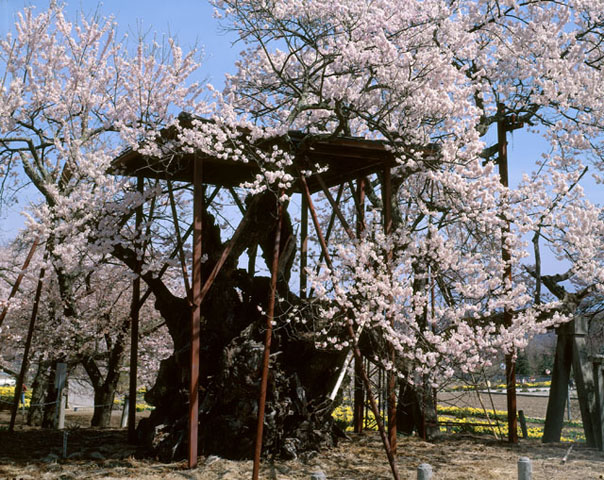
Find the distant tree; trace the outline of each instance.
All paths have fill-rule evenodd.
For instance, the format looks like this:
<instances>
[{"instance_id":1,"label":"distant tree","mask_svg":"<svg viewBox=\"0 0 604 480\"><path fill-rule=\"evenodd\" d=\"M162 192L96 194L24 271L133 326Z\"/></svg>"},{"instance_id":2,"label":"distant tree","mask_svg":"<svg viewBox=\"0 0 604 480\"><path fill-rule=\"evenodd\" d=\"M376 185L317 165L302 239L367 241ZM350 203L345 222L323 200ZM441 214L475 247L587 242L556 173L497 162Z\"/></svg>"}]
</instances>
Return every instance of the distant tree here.
<instances>
[{"instance_id":1,"label":"distant tree","mask_svg":"<svg viewBox=\"0 0 604 480\"><path fill-rule=\"evenodd\" d=\"M168 39L163 47L139 37L129 48L125 36L120 39L115 21L94 16L81 16L75 24L68 20L61 5L51 1L49 9L37 14L31 7L19 14L14 34L8 33L0 42L0 170L2 176L0 203L11 201L14 193L29 183L40 193L40 202L31 206L27 235L31 239L39 236L48 255L49 284L45 313L50 316L41 325L49 332L44 357L51 366L58 360L84 364L101 402L107 404L115 387L128 341L129 322L128 291L129 270L110 265L107 257L114 243L129 244L141 251L143 244L134 228L133 211L150 195L140 194L123 180L106 173L111 161L127 145L137 148L146 139L155 140L159 130L175 121L171 109L204 111L196 100L201 91L199 85L186 80L198 67L195 50L185 55L174 41ZM106 372L95 363L99 348L109 355ZM106 409L95 414L94 424L107 424ZM160 265L167 261L156 256L161 251L148 249ZM113 288L112 295L102 295L102 287Z\"/></svg>"}]
</instances>

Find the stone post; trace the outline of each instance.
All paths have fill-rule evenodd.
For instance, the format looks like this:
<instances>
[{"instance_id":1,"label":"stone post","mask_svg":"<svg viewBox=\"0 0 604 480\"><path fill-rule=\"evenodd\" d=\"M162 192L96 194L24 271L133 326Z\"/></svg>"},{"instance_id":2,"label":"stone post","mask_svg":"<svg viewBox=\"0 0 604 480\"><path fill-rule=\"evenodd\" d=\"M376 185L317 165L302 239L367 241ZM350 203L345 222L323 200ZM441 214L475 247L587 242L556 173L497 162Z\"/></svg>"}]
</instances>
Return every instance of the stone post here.
<instances>
[{"instance_id":1,"label":"stone post","mask_svg":"<svg viewBox=\"0 0 604 480\"><path fill-rule=\"evenodd\" d=\"M417 472L417 480L432 480L433 472L431 465L426 463L425 463L418 465Z\"/></svg>"},{"instance_id":2,"label":"stone post","mask_svg":"<svg viewBox=\"0 0 604 480\"><path fill-rule=\"evenodd\" d=\"M532 480L532 467L531 460L526 457L520 457L518 460L518 480Z\"/></svg>"}]
</instances>

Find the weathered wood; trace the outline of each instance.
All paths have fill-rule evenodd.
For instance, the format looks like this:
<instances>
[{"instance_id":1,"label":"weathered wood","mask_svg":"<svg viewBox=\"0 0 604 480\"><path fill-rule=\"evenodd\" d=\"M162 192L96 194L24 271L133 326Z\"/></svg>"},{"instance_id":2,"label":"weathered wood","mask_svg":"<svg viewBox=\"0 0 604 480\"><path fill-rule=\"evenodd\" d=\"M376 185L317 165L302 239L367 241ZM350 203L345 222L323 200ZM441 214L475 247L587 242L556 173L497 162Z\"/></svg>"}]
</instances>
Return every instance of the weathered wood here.
<instances>
[{"instance_id":1,"label":"weathered wood","mask_svg":"<svg viewBox=\"0 0 604 480\"><path fill-rule=\"evenodd\" d=\"M593 358L593 371L595 388L596 402L596 420L597 422L594 427L594 431L599 450L604 452L604 378L603 371L604 355L595 355Z\"/></svg>"},{"instance_id":2,"label":"weathered wood","mask_svg":"<svg viewBox=\"0 0 604 480\"><path fill-rule=\"evenodd\" d=\"M526 420L523 410L519 410L518 413L519 422L521 427L522 436L524 439L528 439L528 434Z\"/></svg>"},{"instance_id":3,"label":"weathered wood","mask_svg":"<svg viewBox=\"0 0 604 480\"><path fill-rule=\"evenodd\" d=\"M350 226L341 211L339 207L339 203L334 200L327 186L320 175L318 175L317 179L322 190L331 206L333 211L336 215L340 221L343 227L350 239L354 239L355 236Z\"/></svg>"},{"instance_id":4,"label":"weathered wood","mask_svg":"<svg viewBox=\"0 0 604 480\"><path fill-rule=\"evenodd\" d=\"M167 184L172 218L176 239L176 247L181 265L181 269L186 293L189 300L192 301L191 287L190 285L186 262L186 258L183 247L184 245L180 230L180 224L177 212L175 199L173 193L172 182L168 180ZM137 211L137 219L138 217L138 209Z\"/></svg>"},{"instance_id":5,"label":"weathered wood","mask_svg":"<svg viewBox=\"0 0 604 480\"><path fill-rule=\"evenodd\" d=\"M306 271L308 264L308 203L305 195L301 195L301 230L300 237L301 235L300 250L300 293L299 291L300 298L307 298L307 278L308 276Z\"/></svg>"},{"instance_id":6,"label":"weathered wood","mask_svg":"<svg viewBox=\"0 0 604 480\"><path fill-rule=\"evenodd\" d=\"M387 386L388 431L390 446L393 455L396 455L397 447L397 423L396 419L397 409L396 404L397 400L396 393L397 376L394 370L388 371ZM383 208L384 233L389 236L392 232L392 193L391 168L385 168L383 175L382 200ZM388 344L388 353L391 364L396 365L396 353L390 341ZM385 262L388 263L392 261L392 251L387 251ZM394 327L394 321L391 317L389 321L393 329Z\"/></svg>"},{"instance_id":7,"label":"weathered wood","mask_svg":"<svg viewBox=\"0 0 604 480\"><path fill-rule=\"evenodd\" d=\"M595 431L598 421L594 379L593 374L593 368L589 360L587 347L585 338L587 331L587 318L577 317L574 321L575 332L573 338L573 357L572 366L577 389L585 436L587 445L600 449L597 439Z\"/></svg>"},{"instance_id":8,"label":"weathered wood","mask_svg":"<svg viewBox=\"0 0 604 480\"><path fill-rule=\"evenodd\" d=\"M0 314L0 326L1 326L6 316L9 309L10 300L12 299L18 290L21 282L35 252L40 242L40 238L36 238L33 243L27 256L25 260L21 270L12 288L7 299L6 305Z\"/></svg>"},{"instance_id":9,"label":"weathered wood","mask_svg":"<svg viewBox=\"0 0 604 480\"><path fill-rule=\"evenodd\" d=\"M9 427L9 431L13 432L18 407L19 399L23 390L24 381L29 362L29 354L31 347L34 330L38 312L40 299L45 273L45 268L42 267L39 274L30 321L25 346L22 363L15 387L12 410ZM44 262L47 258L46 252L44 256ZM35 250L32 246L32 251Z\"/></svg>"},{"instance_id":10,"label":"weathered wood","mask_svg":"<svg viewBox=\"0 0 604 480\"><path fill-rule=\"evenodd\" d=\"M362 361L355 359L354 364L354 394L353 417L353 429L355 433L360 433L363 429L363 419L365 395L361 374L362 365ZM366 179L363 177L357 179L357 188L353 195L357 212L356 224L357 236L359 239L365 229L365 187ZM351 183L351 190L353 188Z\"/></svg>"},{"instance_id":11,"label":"weathered wood","mask_svg":"<svg viewBox=\"0 0 604 480\"><path fill-rule=\"evenodd\" d=\"M574 331L574 321L557 328L557 339L553 370L543 435L542 440L545 443L559 442L563 425L564 417L564 408L567 400L567 396L573 353L573 344L572 335Z\"/></svg>"},{"instance_id":12,"label":"weathered wood","mask_svg":"<svg viewBox=\"0 0 604 480\"><path fill-rule=\"evenodd\" d=\"M136 276L133 281L132 286L132 295L130 311L130 348L129 391L129 396L132 400L129 405L128 416L128 439L131 444L137 442L136 427L136 406L138 365L139 319L139 315L141 306L140 301L141 286L142 252L137 253L137 261L135 271ZM135 219L136 234L139 236L143 218L142 204L136 208ZM140 175L137 179L137 190L142 196L144 188L144 180ZM136 241L136 248L144 249L143 245L140 241ZM178 233L178 242L181 243L180 232ZM113 395L111 395L111 401L113 401Z\"/></svg>"},{"instance_id":13,"label":"weathered wood","mask_svg":"<svg viewBox=\"0 0 604 480\"><path fill-rule=\"evenodd\" d=\"M331 258L328 251L326 239L323 235L313 202L312 201L311 194L305 179L303 175L300 175L299 180L302 188L302 192L307 202L309 209L311 213L311 217L315 228L315 232L318 238L326 264L331 270L332 266Z\"/></svg>"},{"instance_id":14,"label":"weathered wood","mask_svg":"<svg viewBox=\"0 0 604 480\"><path fill-rule=\"evenodd\" d=\"M203 176L203 164L201 158L194 163L194 171L193 186L194 192L193 199L194 203L193 220L193 254L192 277L192 299L190 327L191 336L190 359L189 400L188 435L188 467L193 468L197 466L198 442L199 402L200 334L201 319L202 273L202 218L204 209Z\"/></svg>"},{"instance_id":15,"label":"weathered wood","mask_svg":"<svg viewBox=\"0 0 604 480\"><path fill-rule=\"evenodd\" d=\"M508 415L508 439L510 443L518 443L516 401L516 378L514 354L514 349L505 357L506 377L507 407ZM505 107L499 103L497 107L499 119L497 123L498 155L498 166L500 182L503 187L508 188L509 184L507 145L507 133L513 126L505 117ZM510 287L512 284L512 268L510 251L504 240L510 232L510 225L508 220L502 228L501 252L504 265L503 284L509 283ZM512 314L509 309L505 309L504 314L504 325L507 327L511 326L512 318Z\"/></svg>"},{"instance_id":16,"label":"weathered wood","mask_svg":"<svg viewBox=\"0 0 604 480\"><path fill-rule=\"evenodd\" d=\"M258 403L258 410L256 436L253 464L252 480L258 480L260 463L260 457L262 449L262 439L268 379L270 351L276 299L278 270L280 250L280 239L283 215L283 205L279 202L278 209L278 218L273 250L273 259L271 269L270 295L269 300L268 311L266 317L266 329L264 343L264 348L262 366L262 374L260 386L260 397Z\"/></svg>"},{"instance_id":17,"label":"weathered wood","mask_svg":"<svg viewBox=\"0 0 604 480\"><path fill-rule=\"evenodd\" d=\"M394 480L398 480L399 478L395 452L391 445L385 428L382 421L381 414L372 390L369 378L364 368L360 368L360 372L367 394L369 402L369 405L373 413L391 469ZM352 344L352 350L355 357L361 366L362 357L352 325L348 324L347 328L348 334Z\"/></svg>"}]
</instances>

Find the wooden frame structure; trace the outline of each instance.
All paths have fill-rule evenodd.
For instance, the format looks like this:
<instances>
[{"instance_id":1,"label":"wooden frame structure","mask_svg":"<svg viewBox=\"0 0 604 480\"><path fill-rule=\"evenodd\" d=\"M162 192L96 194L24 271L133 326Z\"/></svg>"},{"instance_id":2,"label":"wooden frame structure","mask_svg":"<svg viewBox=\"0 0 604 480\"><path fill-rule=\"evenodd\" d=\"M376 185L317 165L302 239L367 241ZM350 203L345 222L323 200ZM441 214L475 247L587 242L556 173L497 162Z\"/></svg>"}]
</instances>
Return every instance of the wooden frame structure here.
<instances>
[{"instance_id":1,"label":"wooden frame structure","mask_svg":"<svg viewBox=\"0 0 604 480\"><path fill-rule=\"evenodd\" d=\"M604 395L602 373L603 358L599 356L589 359L586 338L588 331L588 323L585 317L578 316L572 321L564 324L556 328L557 338L556 349L549 397L542 441L545 443L560 442L564 419L564 410L569 397L569 385L571 366L575 381L586 442L588 446L604 451Z\"/></svg>"},{"instance_id":2,"label":"wooden frame structure","mask_svg":"<svg viewBox=\"0 0 604 480\"><path fill-rule=\"evenodd\" d=\"M356 237L338 206L345 183L354 191L353 182L357 183L355 202L357 214L357 236L363 230L365 186L369 175L380 173L383 179L382 193L384 229L387 233L391 227L391 169L396 163L393 155L381 142L355 138L310 139L299 132L290 132L285 138L276 140L281 145L287 145L295 160L290 172L296 180L287 194L301 194L300 298L309 297L306 269L308 265L308 220L310 215L321 251L320 260L332 266L327 244L336 216L351 239ZM123 175L192 183L194 200L192 285L190 298L192 309L190 328L191 342L189 404L188 467L193 468L197 463L198 407L200 332L200 305L230 252L230 247L239 230L235 231L233 239L226 244L220 260L202 286L201 277L201 241L203 233L201 229L205 185L231 189L244 182L253 180L260 168L254 163L242 163L199 154L170 155L163 158L149 158L129 149L113 161L113 171ZM396 447L396 380L394 374L390 375L389 383L388 433L381 421L369 379L363 367L362 356L355 339L355 334L351 326L348 333L353 343L352 351L355 359L357 391L361 392L363 384L375 415L394 478L398 479L395 457ZM267 314L267 328L265 340L254 459L253 480L258 478L262 438L263 416L266 393L266 383L275 297L277 268L272 268L270 301ZM332 209L331 217L326 236L322 231L312 199L313 194L320 191L325 195ZM277 266L279 259L279 239L277 238L272 264ZM320 172L305 176L299 173L312 167L319 167ZM328 188L339 186L339 192L335 200ZM355 395L357 402L363 402L363 394ZM282 216L281 205L277 216L280 223ZM362 412L362 404L354 408ZM357 417L357 428L361 428Z\"/></svg>"}]
</instances>

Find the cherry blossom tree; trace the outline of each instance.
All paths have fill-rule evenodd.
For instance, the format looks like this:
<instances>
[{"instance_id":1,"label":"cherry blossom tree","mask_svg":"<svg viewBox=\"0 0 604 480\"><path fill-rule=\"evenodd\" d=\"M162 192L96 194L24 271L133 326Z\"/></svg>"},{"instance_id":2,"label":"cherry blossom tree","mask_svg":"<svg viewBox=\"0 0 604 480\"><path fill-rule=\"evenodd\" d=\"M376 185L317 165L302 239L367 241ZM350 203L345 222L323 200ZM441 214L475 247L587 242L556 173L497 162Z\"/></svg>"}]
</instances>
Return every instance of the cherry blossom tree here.
<instances>
[{"instance_id":1,"label":"cherry blossom tree","mask_svg":"<svg viewBox=\"0 0 604 480\"><path fill-rule=\"evenodd\" d=\"M395 172L394 236L376 243L341 246L336 268L319 277L317 287L324 299L335 302L327 316L378 327L407 365L398 369L408 377L410 364L431 383L444 381L454 370L439 371L436 365L459 365L462 371L490 360L494 348L512 355L532 334L567 318L573 309L561 298L544 295L541 253L544 248L572 264L570 270L556 280L572 280L590 291L602 288L601 235L601 208L584 197L580 183L589 169L598 182L602 164L602 2L532 2L524 4L513 1L404 2L379 1L309 2L215 0L225 23L238 33L245 47L237 73L229 78L225 93L236 110L260 126L298 130L320 137L346 135L382 140L396 155L400 165ZM513 189L508 186L503 137L490 146L491 131L499 124L504 133L523 126L546 138L552 149L541 158L529 159L535 164ZM322 341L341 347L351 341L341 335L322 332ZM393 250L393 263L381 264L384 244ZM531 277L523 267L534 257ZM388 318L395 319L396 328L389 327ZM438 155L423 155L428 147ZM532 253L526 238L532 239Z\"/></svg>"},{"instance_id":2,"label":"cherry blossom tree","mask_svg":"<svg viewBox=\"0 0 604 480\"><path fill-rule=\"evenodd\" d=\"M73 303L77 306L78 316L66 318L57 313L63 308L56 275L45 275L40 303L43 307L39 309L34 330L33 345L27 362L36 366L36 374L33 383L43 389L41 379L48 376L48 372L57 358L68 364L71 371L78 365L82 365L94 390L95 411L92 421L92 426L108 426L116 390L119 382L124 380L126 358L129 352L129 338L131 293L131 275L123 266L104 262L97 262L96 268L85 275L76 277L73 290ZM23 360L24 341L28 331L35 293L38 273L45 265L40 253L30 267L19 291L12 301L10 313L0 335L3 346L0 356L2 365L11 365L16 371ZM143 305L141 315L143 321L140 329L142 353L139 363L139 385L150 387L153 383L160 361L171 353L171 347L163 321L150 302ZM5 284L10 286L21 267L14 262L22 261L15 244L2 249L2 261L5 265ZM32 423L38 423L35 419L51 415L41 407L27 415ZM36 403L45 403L44 391L35 391Z\"/></svg>"},{"instance_id":3,"label":"cherry blossom tree","mask_svg":"<svg viewBox=\"0 0 604 480\"><path fill-rule=\"evenodd\" d=\"M111 19L82 16L75 24L67 21L62 6L52 2L48 10L37 14L31 7L19 14L14 35L9 33L0 43L0 169L3 174L2 201L10 201L12 191L27 183L32 183L41 195L41 201L31 207L28 236L41 238L48 253L56 289L52 290L53 317L46 327L65 334L63 338L53 335L46 337L50 343L64 341L62 349L48 347L46 353L55 352L54 360L70 358L84 363L98 391L107 390L103 395L112 397L127 342L129 315L120 317L108 307L100 309L97 318L90 304L82 300L82 291L94 276L107 269L108 240L127 242L139 236L128 221L137 205L148 198L116 177L106 174L111 161L126 145L137 146L146 139L154 140L160 128L176 120L171 109L204 112L197 99L202 89L186 79L198 68L195 51L186 54L169 38L163 46L140 38L129 48L125 37L119 38L116 23ZM84 324L89 335L111 329L105 351L113 351L114 358L108 370L112 379L104 379L94 361L91 336L79 335ZM121 223L126 239L115 238L114 223L102 220L109 217ZM126 285L111 281L114 287L122 289ZM98 239L96 250L88 243ZM123 279L132 277L121 272Z\"/></svg>"},{"instance_id":4,"label":"cherry blossom tree","mask_svg":"<svg viewBox=\"0 0 604 480\"><path fill-rule=\"evenodd\" d=\"M193 53L185 54L170 40L164 49L139 41L132 56L119 40L112 21L84 18L72 26L57 5L38 15L26 9L17 26L17 34L1 41L0 166L7 182L5 192L25 178L41 192L44 201L32 211L31 233L45 238L58 285L63 318L77 317L76 279L98 268L96 263L110 253L134 271L143 259L142 277L152 289L177 345L175 305L183 306L182 287L165 283L154 274L170 257L169 231L161 232L172 215L164 184L148 182L142 192L106 173L110 162L125 145L151 158L197 153L244 162L256 162L260 167L258 177L241 186L252 194L286 191L295 180L292 150L281 141L290 129L304 135L296 154L303 156L316 140L347 136L380 141L395 156L392 232L382 237L379 215L367 219L366 232L354 242L342 241L332 266L317 275L314 285L332 325L317 331L320 348L342 350L372 334L379 346L376 360L410 384L432 386L488 362L497 350L512 356L535 333L569 319L573 309L554 285L569 280L580 293L602 292L602 209L588 200L581 186L589 172L600 182L603 149L602 2L518 2L511 0L420 1L362 0L293 2L281 0L213 0L226 26L237 31L245 50L223 93L210 88L213 104L200 101L201 87L186 82L198 66ZM516 184L508 185L504 149L506 132L523 126L544 137L551 147ZM541 253L547 248L571 267L558 278L543 275ZM379 198L380 178L370 178L368 197L376 212L385 208ZM134 208L145 203L145 222L137 230L132 220ZM504 133L494 145L491 139L496 124ZM185 213L191 207L183 201L176 208ZM343 334L351 323L356 335ZM344 211L353 213L352 200Z\"/></svg>"}]
</instances>

